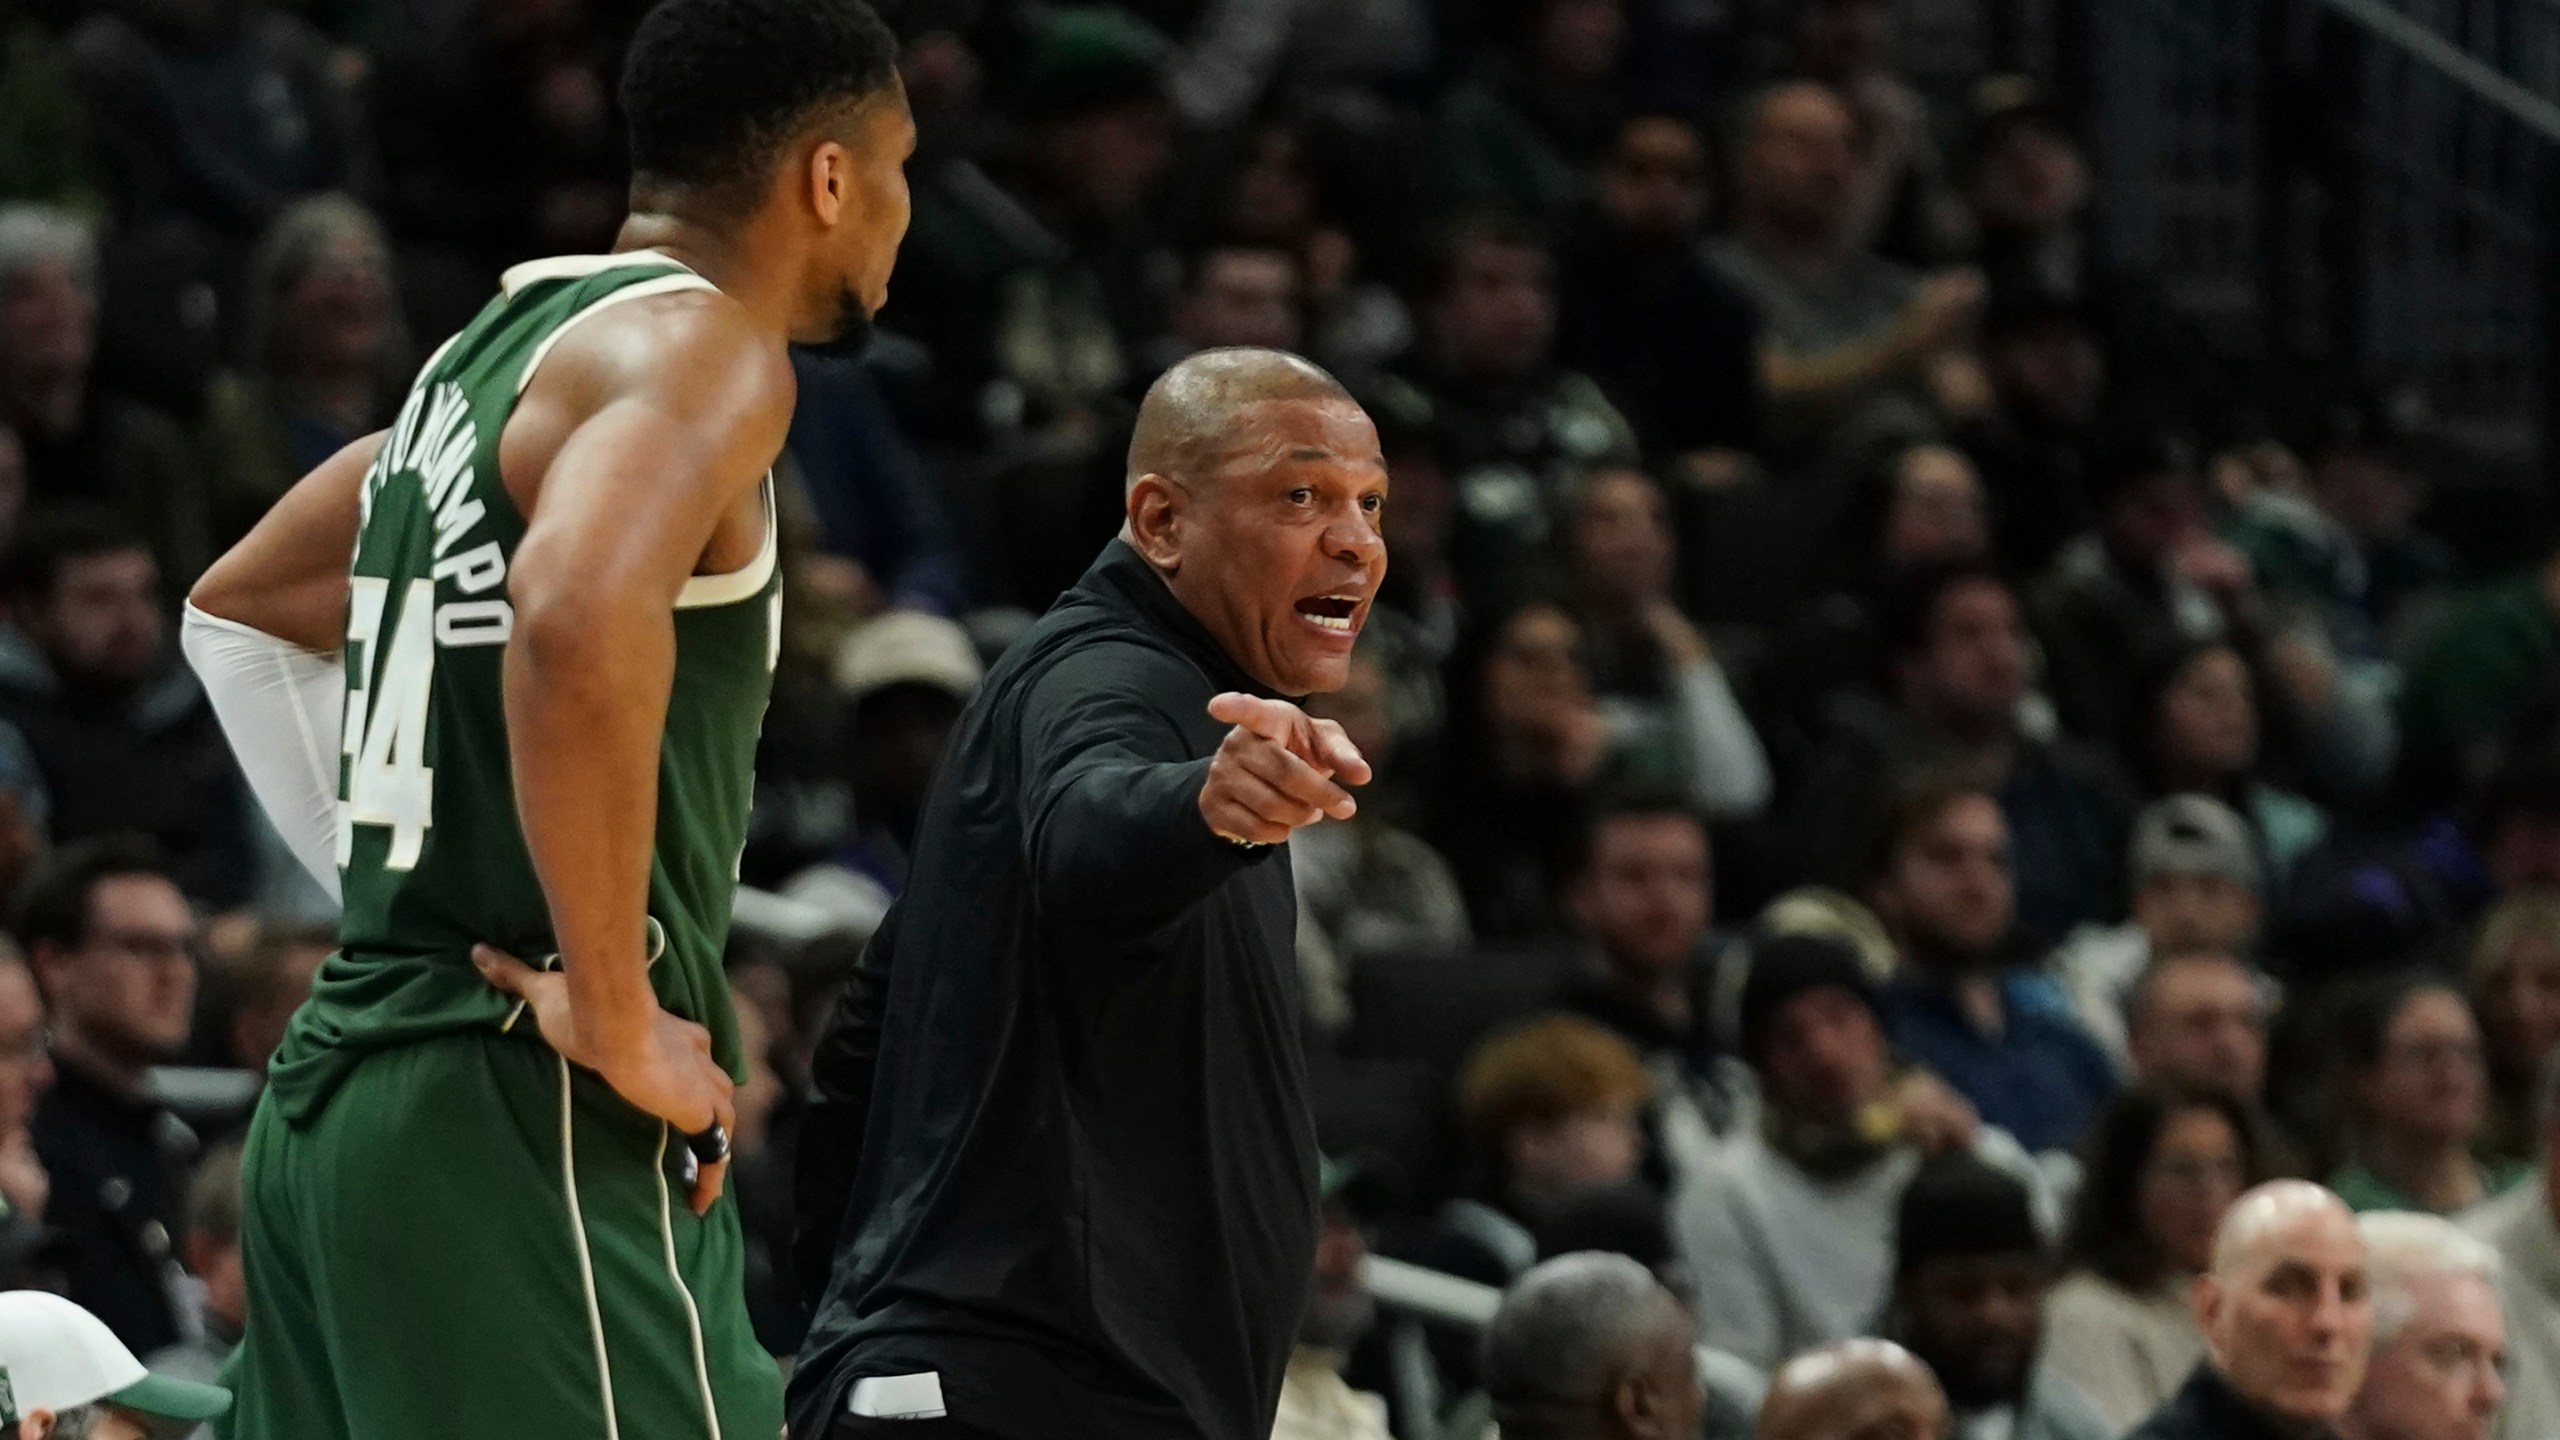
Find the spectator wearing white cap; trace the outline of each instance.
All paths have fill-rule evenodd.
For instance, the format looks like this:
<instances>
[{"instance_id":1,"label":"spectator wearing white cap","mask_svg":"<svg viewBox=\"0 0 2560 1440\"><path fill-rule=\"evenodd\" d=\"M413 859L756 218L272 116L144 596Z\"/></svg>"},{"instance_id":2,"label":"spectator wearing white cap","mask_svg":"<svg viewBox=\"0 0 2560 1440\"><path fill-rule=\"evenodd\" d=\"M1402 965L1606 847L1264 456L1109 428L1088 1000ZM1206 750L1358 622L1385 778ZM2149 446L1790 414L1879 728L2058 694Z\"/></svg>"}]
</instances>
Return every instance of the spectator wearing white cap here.
<instances>
[{"instance_id":1,"label":"spectator wearing white cap","mask_svg":"<svg viewBox=\"0 0 2560 1440\"><path fill-rule=\"evenodd\" d=\"M847 637L834 659L834 684L846 708L840 758L853 809L850 837L826 860L799 873L784 886L784 894L823 907L860 932L873 928L903 885L912 838L947 740L985 671L969 634L954 621L920 611L892 611L868 622Z\"/></svg>"},{"instance_id":2,"label":"spectator wearing white cap","mask_svg":"<svg viewBox=\"0 0 2560 1440\"><path fill-rule=\"evenodd\" d=\"M2067 938L2049 961L2087 1031L2124 1067L2128 1062L2128 1006L2138 982L2155 956L2199 950L2237 957L2248 955L2255 944L2262 909L2263 871L2247 822L2227 804L2202 794L2174 794L2148 804L2136 818L2129 849L2131 894L2130 920L2118 926L2084 926Z\"/></svg>"},{"instance_id":3,"label":"spectator wearing white cap","mask_svg":"<svg viewBox=\"0 0 2560 1440\"><path fill-rule=\"evenodd\" d=\"M148 1371L100 1320L63 1297L40 1291L0 1292L0 1436L10 1440L171 1440L229 1410L232 1394L219 1386L168 1377Z\"/></svg>"}]
</instances>

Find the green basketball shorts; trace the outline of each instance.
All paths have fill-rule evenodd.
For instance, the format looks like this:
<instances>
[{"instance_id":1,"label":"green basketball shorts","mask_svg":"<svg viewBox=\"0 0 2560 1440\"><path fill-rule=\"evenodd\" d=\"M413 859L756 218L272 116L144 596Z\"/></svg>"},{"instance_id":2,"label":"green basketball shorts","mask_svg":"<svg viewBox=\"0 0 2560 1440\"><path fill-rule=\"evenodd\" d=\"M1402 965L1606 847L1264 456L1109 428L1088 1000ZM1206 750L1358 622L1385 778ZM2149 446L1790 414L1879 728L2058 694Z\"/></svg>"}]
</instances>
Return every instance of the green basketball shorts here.
<instances>
[{"instance_id":1,"label":"green basketball shorts","mask_svg":"<svg viewBox=\"0 0 2560 1440\"><path fill-rule=\"evenodd\" d=\"M743 1236L731 1198L698 1219L685 1204L682 1137L623 1102L599 1079L528 1039L464 1031L386 1049L361 1060L315 1113L298 1125L262 1101L245 1147L243 1256L249 1295L248 1329L224 1376L237 1401L218 1432L230 1440L772 1440L784 1429L779 1368L754 1340L743 1299Z\"/></svg>"}]
</instances>

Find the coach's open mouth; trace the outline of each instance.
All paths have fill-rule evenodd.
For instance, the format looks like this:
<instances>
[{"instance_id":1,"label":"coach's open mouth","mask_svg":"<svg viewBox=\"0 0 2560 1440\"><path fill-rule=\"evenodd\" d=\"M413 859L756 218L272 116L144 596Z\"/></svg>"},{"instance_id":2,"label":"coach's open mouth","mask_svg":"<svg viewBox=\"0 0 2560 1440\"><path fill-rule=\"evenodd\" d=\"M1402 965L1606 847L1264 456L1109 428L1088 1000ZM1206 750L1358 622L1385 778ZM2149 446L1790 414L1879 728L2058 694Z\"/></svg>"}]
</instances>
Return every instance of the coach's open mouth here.
<instances>
[{"instance_id":1,"label":"coach's open mouth","mask_svg":"<svg viewBox=\"0 0 2560 1440\"><path fill-rule=\"evenodd\" d=\"M1319 628L1345 634L1353 633L1357 629L1356 618L1360 607L1360 598L1353 595L1334 593L1302 598L1294 607L1300 615Z\"/></svg>"}]
</instances>

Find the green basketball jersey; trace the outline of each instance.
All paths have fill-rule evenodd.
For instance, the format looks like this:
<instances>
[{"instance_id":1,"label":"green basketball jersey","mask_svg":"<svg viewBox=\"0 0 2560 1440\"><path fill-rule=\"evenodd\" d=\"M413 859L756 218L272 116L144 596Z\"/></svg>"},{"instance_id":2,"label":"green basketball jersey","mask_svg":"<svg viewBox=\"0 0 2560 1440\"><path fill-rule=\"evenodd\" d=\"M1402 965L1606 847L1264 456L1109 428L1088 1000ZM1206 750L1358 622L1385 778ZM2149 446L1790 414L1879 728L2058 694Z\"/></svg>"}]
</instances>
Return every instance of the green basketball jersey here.
<instances>
[{"instance_id":1,"label":"green basketball jersey","mask_svg":"<svg viewBox=\"0 0 2560 1440\"><path fill-rule=\"evenodd\" d=\"M425 366L365 479L345 651L347 683L337 844L344 906L340 951L325 966L273 1067L278 1099L290 1109L317 1103L363 1051L457 1029L505 1024L513 1004L489 988L469 962L473 945L487 942L535 963L554 950L547 909L518 819L503 706L502 663L513 622L506 575L526 525L499 477L499 437L517 398L551 345L577 319L629 299L711 286L669 258L648 251L532 262L507 272L500 295ZM709 1027L719 1062L739 1072L738 1042L721 963L751 799L753 756L777 658L780 597L770 481L765 546L746 570L691 580L676 605L677 658L661 753L649 905L652 984L665 1007Z\"/></svg>"}]
</instances>

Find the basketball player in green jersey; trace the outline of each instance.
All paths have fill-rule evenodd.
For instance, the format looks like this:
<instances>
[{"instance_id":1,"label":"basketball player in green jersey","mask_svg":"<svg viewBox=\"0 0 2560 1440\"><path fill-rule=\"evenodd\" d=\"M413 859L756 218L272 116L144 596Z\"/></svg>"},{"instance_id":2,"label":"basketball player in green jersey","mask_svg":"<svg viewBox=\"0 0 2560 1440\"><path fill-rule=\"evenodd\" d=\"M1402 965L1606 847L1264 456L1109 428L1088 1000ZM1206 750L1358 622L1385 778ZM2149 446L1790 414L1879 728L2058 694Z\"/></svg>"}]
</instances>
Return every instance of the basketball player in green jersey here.
<instances>
[{"instance_id":1,"label":"basketball player in green jersey","mask_svg":"<svg viewBox=\"0 0 2560 1440\"><path fill-rule=\"evenodd\" d=\"M795 399L786 345L857 339L881 301L910 210L902 168L915 140L888 32L860 0L666 0L638 29L621 88L634 159L633 212L612 255L536 261L508 272L499 295L425 366L394 425L324 463L203 579L191 598L187 643L262 802L345 904L340 944L274 1061L244 1160L249 1327L226 1376L239 1399L225 1431L239 1440L772 1440L782 1428L779 1375L748 1329L736 1204L720 1199L739 1043L721 968L780 611L771 478Z\"/></svg>"}]
</instances>

